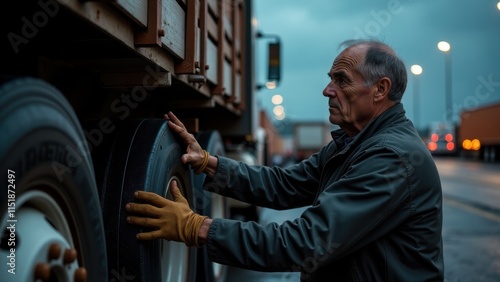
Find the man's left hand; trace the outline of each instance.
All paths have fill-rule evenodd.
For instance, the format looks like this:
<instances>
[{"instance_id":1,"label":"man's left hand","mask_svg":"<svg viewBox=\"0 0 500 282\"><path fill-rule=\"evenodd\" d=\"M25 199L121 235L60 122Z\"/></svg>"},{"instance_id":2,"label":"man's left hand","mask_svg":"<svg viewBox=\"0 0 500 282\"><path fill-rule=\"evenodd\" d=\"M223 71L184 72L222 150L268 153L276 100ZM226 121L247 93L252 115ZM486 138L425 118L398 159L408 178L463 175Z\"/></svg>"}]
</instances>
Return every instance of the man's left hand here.
<instances>
[{"instance_id":1,"label":"man's left hand","mask_svg":"<svg viewBox=\"0 0 500 282\"><path fill-rule=\"evenodd\" d=\"M136 199L144 203L127 203L126 210L136 215L126 217L129 223L154 229L154 231L144 232L137 234L137 239L142 240L149 240L161 238L168 240L183 242L188 246L198 246L198 236L199 230L203 222L207 217L195 213L191 210L187 201L182 195L177 185L176 181L172 181L170 189L174 200L172 201L162 197L152 192L138 191L135 194Z\"/></svg>"}]
</instances>

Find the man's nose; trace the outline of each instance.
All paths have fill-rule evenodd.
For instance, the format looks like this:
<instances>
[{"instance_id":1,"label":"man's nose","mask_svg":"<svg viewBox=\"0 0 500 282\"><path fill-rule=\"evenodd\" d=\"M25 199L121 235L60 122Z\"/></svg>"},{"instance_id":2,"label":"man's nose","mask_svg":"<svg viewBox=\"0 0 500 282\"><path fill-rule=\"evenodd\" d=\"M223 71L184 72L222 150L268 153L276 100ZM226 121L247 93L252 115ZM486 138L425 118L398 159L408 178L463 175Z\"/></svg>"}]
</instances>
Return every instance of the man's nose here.
<instances>
[{"instance_id":1,"label":"man's nose","mask_svg":"<svg viewBox=\"0 0 500 282\"><path fill-rule=\"evenodd\" d=\"M323 91L323 95L327 97L333 96L337 94L336 93L335 91L333 82L329 82L326 86Z\"/></svg>"}]
</instances>

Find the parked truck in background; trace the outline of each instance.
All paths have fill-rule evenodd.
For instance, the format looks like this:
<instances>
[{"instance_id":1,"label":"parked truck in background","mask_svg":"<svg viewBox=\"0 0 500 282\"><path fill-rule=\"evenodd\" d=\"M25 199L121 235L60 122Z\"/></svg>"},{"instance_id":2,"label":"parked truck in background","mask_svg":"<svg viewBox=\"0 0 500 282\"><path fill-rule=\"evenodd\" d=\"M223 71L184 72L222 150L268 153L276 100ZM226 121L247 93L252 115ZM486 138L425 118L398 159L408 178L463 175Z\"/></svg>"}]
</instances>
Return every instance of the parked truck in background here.
<instances>
[{"instance_id":1,"label":"parked truck in background","mask_svg":"<svg viewBox=\"0 0 500 282\"><path fill-rule=\"evenodd\" d=\"M296 157L298 161L308 158L312 154L317 152L332 139L330 132L332 131L332 125L326 122L320 121L312 121L308 122L297 122L293 124L293 149L295 152Z\"/></svg>"},{"instance_id":2,"label":"parked truck in background","mask_svg":"<svg viewBox=\"0 0 500 282\"><path fill-rule=\"evenodd\" d=\"M431 154L436 155L456 155L458 151L457 142L457 129L456 125L452 122L442 121L434 121L429 124L428 131L428 135L425 139L426 144Z\"/></svg>"},{"instance_id":3,"label":"parked truck in background","mask_svg":"<svg viewBox=\"0 0 500 282\"><path fill-rule=\"evenodd\" d=\"M500 116L500 102L479 107L471 110L463 111L460 116L459 132L460 142L462 149L462 155L465 157L475 157L488 162L493 162L500 159L500 128L499 124Z\"/></svg>"},{"instance_id":4,"label":"parked truck in background","mask_svg":"<svg viewBox=\"0 0 500 282\"><path fill-rule=\"evenodd\" d=\"M140 188L170 198L169 185L175 179L194 211L214 217L226 217L228 208L225 199L201 190L203 176L195 174L179 160L186 147L169 129L162 117L169 111L173 111L211 154L225 155L226 148L245 147L258 151L258 112L255 101L255 65L254 52L256 36L250 0L117 0L113 1L39 0L35 1L9 1L2 4L1 14L0 91L0 164L4 188L0 196L1 208L0 281L223 281L225 267L209 262L205 248L187 248L184 244L160 240L140 242L134 238L141 229L126 223L125 203L134 201L133 193Z\"/></svg>"}]
</instances>

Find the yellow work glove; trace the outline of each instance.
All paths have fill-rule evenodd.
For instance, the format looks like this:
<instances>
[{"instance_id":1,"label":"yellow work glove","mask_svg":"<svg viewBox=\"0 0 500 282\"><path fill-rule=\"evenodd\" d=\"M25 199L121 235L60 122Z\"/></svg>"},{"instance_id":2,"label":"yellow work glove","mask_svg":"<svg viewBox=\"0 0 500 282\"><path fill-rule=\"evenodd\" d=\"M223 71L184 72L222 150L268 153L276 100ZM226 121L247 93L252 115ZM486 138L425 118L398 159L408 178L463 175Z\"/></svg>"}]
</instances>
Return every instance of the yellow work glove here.
<instances>
[{"instance_id":1,"label":"yellow work glove","mask_svg":"<svg viewBox=\"0 0 500 282\"><path fill-rule=\"evenodd\" d=\"M198 234L203 221L209 217L196 214L191 210L187 201L182 195L177 185L176 181L172 181L170 189L174 201L169 200L151 192L139 191L135 192L135 198L145 203L127 203L126 210L136 215L126 217L127 221L132 224L155 229L156 230L137 234L137 239L142 240L149 240L161 238L174 241L183 242L188 246L198 246Z\"/></svg>"}]
</instances>

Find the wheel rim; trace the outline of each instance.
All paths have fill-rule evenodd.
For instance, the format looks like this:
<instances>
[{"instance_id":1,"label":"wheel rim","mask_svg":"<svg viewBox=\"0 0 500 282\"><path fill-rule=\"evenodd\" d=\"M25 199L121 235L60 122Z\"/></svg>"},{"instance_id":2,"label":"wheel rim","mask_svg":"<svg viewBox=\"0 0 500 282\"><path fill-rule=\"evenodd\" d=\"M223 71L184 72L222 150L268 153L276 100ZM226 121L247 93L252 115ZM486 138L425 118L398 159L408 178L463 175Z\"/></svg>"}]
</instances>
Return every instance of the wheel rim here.
<instances>
[{"instance_id":1,"label":"wheel rim","mask_svg":"<svg viewBox=\"0 0 500 282\"><path fill-rule=\"evenodd\" d=\"M51 281L78 281L88 276L91 281L107 280L107 271L106 248L103 236L104 232L92 164L79 121L69 102L57 89L42 80L30 78L18 78L3 84L0 88L0 113L0 131L3 135L0 141L0 166L3 172L8 169L16 172L15 197L16 240L16 281L35 281L35 271L39 281L47 280L47 273ZM8 281L13 279L7 271L7 264L0 266L0 280ZM4 205L4 211L0 216L4 219L1 223L3 232L8 225L7 218L9 210ZM35 261L28 256L42 251L41 261ZM60 262L66 250L70 250L65 264ZM10 252L10 247L6 248L2 245L0 252ZM6 193L0 196L1 201L6 203ZM77 266L76 271L68 272ZM58 265L65 265L60 270ZM82 264L89 270L82 269Z\"/></svg>"},{"instance_id":2,"label":"wheel rim","mask_svg":"<svg viewBox=\"0 0 500 282\"><path fill-rule=\"evenodd\" d=\"M161 254L160 253L161 258L162 272L162 281L174 282L178 281L179 282L185 281L188 272L189 260L189 250L184 243L177 242L171 241L161 240L160 244ZM170 187L172 181L176 181L180 190L185 192L185 187L183 186L183 182L176 176L174 176L169 179L167 186L165 189L166 193L165 197L172 200L172 197L170 193L168 188Z\"/></svg>"},{"instance_id":3,"label":"wheel rim","mask_svg":"<svg viewBox=\"0 0 500 282\"><path fill-rule=\"evenodd\" d=\"M226 202L225 198L221 196L214 193L211 194L212 198L211 213L213 218L225 218L227 217L226 210ZM212 262L212 265L214 276L217 280L223 275L224 267L226 267L222 265L214 262Z\"/></svg>"},{"instance_id":4,"label":"wheel rim","mask_svg":"<svg viewBox=\"0 0 500 282\"><path fill-rule=\"evenodd\" d=\"M207 131L201 133L197 138L200 145L207 150L210 154L215 155L225 155L224 144L223 146L222 140L218 132L214 131ZM227 202L226 198L215 193L208 192L206 191L202 191L204 199L209 199L208 203L210 203L209 210L209 215L213 218L227 218L228 214L228 209ZM208 267L212 268L211 273L213 277L214 281L223 281L228 267L211 261L208 261ZM200 181L199 186L204 182L205 177L203 176ZM205 205L205 202L202 203Z\"/></svg>"},{"instance_id":5,"label":"wheel rim","mask_svg":"<svg viewBox=\"0 0 500 282\"><path fill-rule=\"evenodd\" d=\"M16 222L8 223L7 226L15 226L16 234L16 247L15 252L16 256L23 259L16 260L16 266L20 269L31 269L28 271L20 271L18 274L22 276L21 281L29 281L34 279L38 281L85 281L87 274L86 269L80 266L77 257L77 252L74 245L70 226L63 211L57 201L44 191L38 190L32 190L20 195L16 200ZM2 252L10 253L9 250L2 250Z\"/></svg>"}]
</instances>

